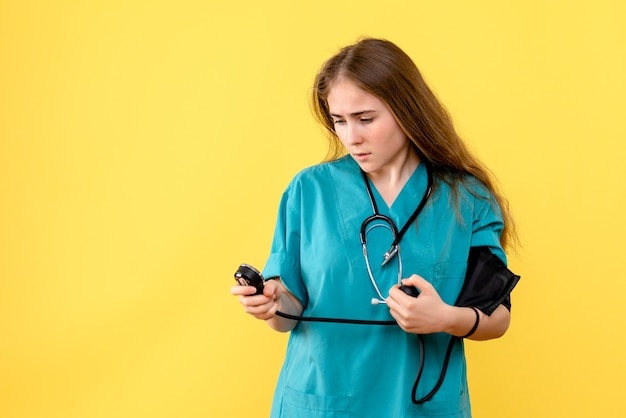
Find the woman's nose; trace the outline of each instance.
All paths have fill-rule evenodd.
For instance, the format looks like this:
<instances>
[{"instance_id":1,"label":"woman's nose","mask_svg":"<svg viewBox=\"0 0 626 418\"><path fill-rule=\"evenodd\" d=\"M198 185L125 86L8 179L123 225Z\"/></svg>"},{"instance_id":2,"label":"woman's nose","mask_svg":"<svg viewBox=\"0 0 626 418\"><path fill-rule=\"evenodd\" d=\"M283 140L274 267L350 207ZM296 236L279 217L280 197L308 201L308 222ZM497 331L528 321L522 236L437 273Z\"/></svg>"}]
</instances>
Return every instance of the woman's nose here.
<instances>
[{"instance_id":1,"label":"woman's nose","mask_svg":"<svg viewBox=\"0 0 626 418\"><path fill-rule=\"evenodd\" d=\"M355 124L348 124L347 129L347 143L351 145L353 145L361 142L362 140L360 135L358 131L358 126L355 126Z\"/></svg>"}]
</instances>

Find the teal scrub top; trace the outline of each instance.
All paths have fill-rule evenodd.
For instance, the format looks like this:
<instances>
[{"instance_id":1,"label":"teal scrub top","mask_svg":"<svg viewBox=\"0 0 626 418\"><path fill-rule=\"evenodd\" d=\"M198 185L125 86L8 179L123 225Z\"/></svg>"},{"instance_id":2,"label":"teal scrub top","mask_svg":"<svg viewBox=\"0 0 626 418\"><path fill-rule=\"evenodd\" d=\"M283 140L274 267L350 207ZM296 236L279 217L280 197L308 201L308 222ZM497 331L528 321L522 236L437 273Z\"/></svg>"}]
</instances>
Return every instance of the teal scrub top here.
<instances>
[{"instance_id":1,"label":"teal scrub top","mask_svg":"<svg viewBox=\"0 0 626 418\"><path fill-rule=\"evenodd\" d=\"M411 400L411 391L419 366L418 337L394 326L325 323L300 321L290 334L284 363L276 386L271 414L271 418L398 417L432 416L445 417L471 417L463 342L459 340L454 347L443 385L432 399L421 405L414 405ZM393 320L385 304L373 305L370 300L377 296L368 274L359 235L362 222L373 213L359 167L351 157L346 157L304 169L290 183L282 197L270 255L263 271L265 278L280 276L286 287L304 304L303 316L374 320ZM447 184L438 181L435 191L414 224L410 226L400 243L403 277L417 274L431 282L446 303L454 304L463 284L470 246L487 246L505 262L505 256L499 242L503 224L501 214L493 196L476 179L470 178L457 187L457 204ZM427 171L420 163L390 208L371 184L379 212L393 219L399 231L417 206L427 187ZM393 237L386 227L374 227L367 233L367 245L373 275L384 297L398 279L398 257L381 268L382 255L388 250ZM442 334L425 335L425 367L417 392L418 399L431 391L438 379L450 335Z\"/></svg>"}]
</instances>

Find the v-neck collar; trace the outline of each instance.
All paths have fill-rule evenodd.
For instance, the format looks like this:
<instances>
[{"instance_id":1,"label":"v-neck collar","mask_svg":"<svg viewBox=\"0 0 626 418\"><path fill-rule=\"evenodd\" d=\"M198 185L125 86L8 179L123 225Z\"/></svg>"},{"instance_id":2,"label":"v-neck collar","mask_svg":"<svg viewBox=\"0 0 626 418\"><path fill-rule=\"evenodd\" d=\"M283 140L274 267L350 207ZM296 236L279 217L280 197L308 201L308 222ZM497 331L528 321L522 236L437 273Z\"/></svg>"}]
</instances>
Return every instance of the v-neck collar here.
<instances>
[{"instance_id":1,"label":"v-neck collar","mask_svg":"<svg viewBox=\"0 0 626 418\"><path fill-rule=\"evenodd\" d=\"M370 186L377 205L380 212L393 218L398 217L402 218L410 216L426 190L428 181L427 178L427 171L424 163L420 161L418 165L404 185L390 206L386 202L369 177L367 180Z\"/></svg>"}]
</instances>

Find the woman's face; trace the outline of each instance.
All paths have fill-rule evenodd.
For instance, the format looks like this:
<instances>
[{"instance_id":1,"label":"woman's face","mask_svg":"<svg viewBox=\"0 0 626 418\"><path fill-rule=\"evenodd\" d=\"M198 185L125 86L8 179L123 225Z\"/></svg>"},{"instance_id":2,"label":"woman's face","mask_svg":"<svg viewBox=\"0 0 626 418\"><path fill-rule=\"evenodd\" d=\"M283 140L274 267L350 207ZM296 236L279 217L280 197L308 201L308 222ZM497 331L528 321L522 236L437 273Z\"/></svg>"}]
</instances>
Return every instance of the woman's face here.
<instances>
[{"instance_id":1,"label":"woman's face","mask_svg":"<svg viewBox=\"0 0 626 418\"><path fill-rule=\"evenodd\" d=\"M390 109L382 100L360 88L352 81L345 79L339 79L332 84L327 100L330 113L332 117L336 134L348 152L366 173L375 175L386 174L400 170L406 165L407 161L414 161L414 152L408 139L397 122Z\"/></svg>"}]
</instances>

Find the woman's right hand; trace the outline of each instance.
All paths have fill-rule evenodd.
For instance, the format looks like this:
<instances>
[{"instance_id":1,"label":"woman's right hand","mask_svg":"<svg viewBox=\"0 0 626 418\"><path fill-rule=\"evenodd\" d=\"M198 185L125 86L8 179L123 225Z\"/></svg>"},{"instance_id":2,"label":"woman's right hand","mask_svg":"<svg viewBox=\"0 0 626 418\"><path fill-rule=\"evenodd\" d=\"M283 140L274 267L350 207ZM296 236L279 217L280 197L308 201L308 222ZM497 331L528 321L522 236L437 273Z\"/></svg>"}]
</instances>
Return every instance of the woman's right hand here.
<instances>
[{"instance_id":1,"label":"woman's right hand","mask_svg":"<svg viewBox=\"0 0 626 418\"><path fill-rule=\"evenodd\" d=\"M236 285L231 288L231 294L239 297L239 301L244 307L244 311L258 319L267 320L273 317L279 308L279 302L281 294L280 286L273 280L269 280L264 283L263 294L255 295L257 289L252 286L246 286Z\"/></svg>"},{"instance_id":2,"label":"woman's right hand","mask_svg":"<svg viewBox=\"0 0 626 418\"><path fill-rule=\"evenodd\" d=\"M256 295L256 288L252 286L246 286L236 285L231 288L231 294L239 297L239 301L244 306L244 311L258 319L266 320L270 327L278 331L283 332L289 331L294 328L297 323L297 320L287 319L276 315L277 310L295 315L301 315L303 308L299 300L292 295L284 286L279 278L265 281L262 294Z\"/></svg>"}]
</instances>

